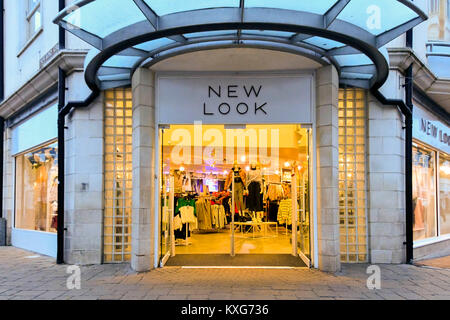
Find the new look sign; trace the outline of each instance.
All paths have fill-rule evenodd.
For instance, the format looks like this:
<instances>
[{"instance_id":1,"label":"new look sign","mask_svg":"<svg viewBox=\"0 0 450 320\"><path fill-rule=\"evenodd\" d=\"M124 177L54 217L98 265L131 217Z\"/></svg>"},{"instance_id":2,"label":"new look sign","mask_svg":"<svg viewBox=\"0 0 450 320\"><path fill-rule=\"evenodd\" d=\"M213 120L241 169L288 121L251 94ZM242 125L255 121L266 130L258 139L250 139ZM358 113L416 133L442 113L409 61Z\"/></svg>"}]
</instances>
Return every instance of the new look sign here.
<instances>
[{"instance_id":1,"label":"new look sign","mask_svg":"<svg viewBox=\"0 0 450 320\"><path fill-rule=\"evenodd\" d=\"M159 76L157 84L157 98L158 122L162 124L191 124L195 121L201 121L205 124L217 124L296 123L313 123L311 118L313 102L313 74L300 74L302 75L258 76L232 76L228 75L220 76Z\"/></svg>"}]
</instances>

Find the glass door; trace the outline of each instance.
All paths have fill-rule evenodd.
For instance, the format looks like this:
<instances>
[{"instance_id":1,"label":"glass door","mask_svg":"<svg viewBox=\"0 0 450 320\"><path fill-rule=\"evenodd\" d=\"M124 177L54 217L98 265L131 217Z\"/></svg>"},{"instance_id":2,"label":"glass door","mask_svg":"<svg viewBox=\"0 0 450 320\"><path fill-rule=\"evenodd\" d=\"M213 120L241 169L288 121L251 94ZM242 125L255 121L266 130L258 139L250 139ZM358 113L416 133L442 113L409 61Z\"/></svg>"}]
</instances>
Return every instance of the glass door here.
<instances>
[{"instance_id":1,"label":"glass door","mask_svg":"<svg viewBox=\"0 0 450 320\"><path fill-rule=\"evenodd\" d=\"M161 232L161 267L164 266L168 259L175 255L175 244L173 223L174 215L174 177L168 171L167 173L163 165L161 169L161 176L160 187L161 193L160 202ZM161 151L160 158L162 158L164 154L164 144L160 142L164 141L164 129L161 129L159 138L161 147Z\"/></svg>"},{"instance_id":2,"label":"glass door","mask_svg":"<svg viewBox=\"0 0 450 320\"><path fill-rule=\"evenodd\" d=\"M297 193L295 197L296 201L297 219L296 237L297 245L297 251L299 256L305 263L309 267L311 267L311 200L310 193L311 159L310 155L311 151L311 129L308 129L308 143L307 147L308 153L307 157L308 161L308 166L303 170L300 166L296 176L296 180L295 184Z\"/></svg>"}]
</instances>

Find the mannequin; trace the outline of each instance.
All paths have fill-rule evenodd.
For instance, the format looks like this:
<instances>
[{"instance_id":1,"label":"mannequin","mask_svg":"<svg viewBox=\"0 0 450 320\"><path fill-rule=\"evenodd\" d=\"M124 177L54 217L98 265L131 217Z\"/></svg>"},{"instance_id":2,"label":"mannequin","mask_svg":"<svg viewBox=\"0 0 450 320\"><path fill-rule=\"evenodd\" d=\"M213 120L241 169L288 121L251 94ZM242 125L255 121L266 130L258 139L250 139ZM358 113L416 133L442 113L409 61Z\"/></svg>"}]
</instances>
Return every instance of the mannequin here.
<instances>
[{"instance_id":1,"label":"mannequin","mask_svg":"<svg viewBox=\"0 0 450 320\"><path fill-rule=\"evenodd\" d=\"M260 222L262 218L261 213L263 210L262 198L263 188L263 180L261 170L257 168L257 164L252 162L251 166L251 170L248 171L247 176L247 188L249 193L247 201L247 204L250 211L253 212L253 216Z\"/></svg>"},{"instance_id":2,"label":"mannequin","mask_svg":"<svg viewBox=\"0 0 450 320\"><path fill-rule=\"evenodd\" d=\"M246 176L244 170L241 169L236 161L235 161L232 168L227 177L225 183L225 190L227 190L231 187L232 183L232 179L234 179L234 195L236 206L238 209L241 216L244 209L244 205L243 196L246 184ZM234 208L232 208L232 212L234 212Z\"/></svg>"}]
</instances>

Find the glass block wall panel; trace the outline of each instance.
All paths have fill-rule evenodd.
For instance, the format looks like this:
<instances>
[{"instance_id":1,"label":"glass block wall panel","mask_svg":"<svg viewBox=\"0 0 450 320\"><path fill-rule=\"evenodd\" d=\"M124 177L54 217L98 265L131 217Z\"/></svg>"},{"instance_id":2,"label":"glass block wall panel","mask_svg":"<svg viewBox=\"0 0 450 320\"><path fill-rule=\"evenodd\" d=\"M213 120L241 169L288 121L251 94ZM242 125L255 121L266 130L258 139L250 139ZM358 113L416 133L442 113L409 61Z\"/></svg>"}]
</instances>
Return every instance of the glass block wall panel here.
<instances>
[{"instance_id":1,"label":"glass block wall panel","mask_svg":"<svg viewBox=\"0 0 450 320\"><path fill-rule=\"evenodd\" d=\"M366 149L366 95L364 90L351 88L346 88L339 91L339 203L340 229L340 250L342 262L367 262L368 257L367 238L366 209L366 163L365 159Z\"/></svg>"},{"instance_id":2,"label":"glass block wall panel","mask_svg":"<svg viewBox=\"0 0 450 320\"><path fill-rule=\"evenodd\" d=\"M127 88L121 88L105 91L105 126L104 128L105 144L104 167L105 165L104 198L105 202L104 217L104 261L109 263L129 261L131 250L131 225L132 203L132 98L131 89Z\"/></svg>"}]
</instances>

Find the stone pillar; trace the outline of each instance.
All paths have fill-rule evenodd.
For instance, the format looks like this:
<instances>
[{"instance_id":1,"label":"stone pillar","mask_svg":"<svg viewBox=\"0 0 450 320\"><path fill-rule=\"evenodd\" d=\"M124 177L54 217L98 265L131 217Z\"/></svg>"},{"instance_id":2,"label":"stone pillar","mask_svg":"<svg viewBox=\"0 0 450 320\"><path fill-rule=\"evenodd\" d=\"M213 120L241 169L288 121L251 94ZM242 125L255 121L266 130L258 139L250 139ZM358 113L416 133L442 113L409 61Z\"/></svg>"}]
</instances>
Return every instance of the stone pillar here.
<instances>
[{"instance_id":1,"label":"stone pillar","mask_svg":"<svg viewBox=\"0 0 450 320\"><path fill-rule=\"evenodd\" d=\"M65 139L66 147L65 172L65 226L67 230L65 234L65 262L69 264L76 264L81 265L102 263L103 227L103 213L104 205L103 184L104 178L103 143L103 95L100 95L89 107L76 109L71 116L66 117L66 124L67 128Z\"/></svg>"},{"instance_id":2,"label":"stone pillar","mask_svg":"<svg viewBox=\"0 0 450 320\"><path fill-rule=\"evenodd\" d=\"M132 246L131 265L132 269L140 272L149 270L154 267L153 259L154 259L154 213L155 155L155 149L154 145L155 131L154 73L146 68L138 68L134 74L132 80L133 106L133 188L132 211Z\"/></svg>"},{"instance_id":3,"label":"stone pillar","mask_svg":"<svg viewBox=\"0 0 450 320\"><path fill-rule=\"evenodd\" d=\"M334 66L327 66L317 70L316 77L316 131L317 171L317 184L318 238L319 269L324 271L335 272L340 270L339 220L338 183L338 99L339 81L338 74Z\"/></svg>"},{"instance_id":4,"label":"stone pillar","mask_svg":"<svg viewBox=\"0 0 450 320\"><path fill-rule=\"evenodd\" d=\"M369 94L368 113L368 178L369 212L368 210L370 258L371 263L402 263L406 261L404 241L405 241L405 193L404 156L404 135L402 115L395 106L384 106Z\"/></svg>"},{"instance_id":5,"label":"stone pillar","mask_svg":"<svg viewBox=\"0 0 450 320\"><path fill-rule=\"evenodd\" d=\"M3 218L6 219L6 245L11 245L11 236L13 216L14 200L14 169L14 159L11 154L12 139L11 138L11 129L5 129L4 133L4 159L2 159L3 171L3 194L2 192L3 200Z\"/></svg>"}]
</instances>

